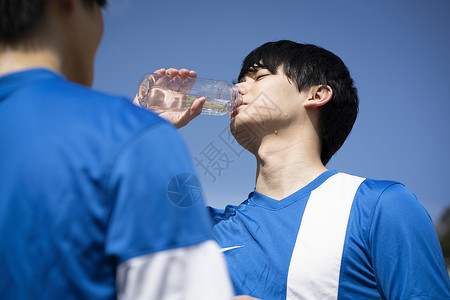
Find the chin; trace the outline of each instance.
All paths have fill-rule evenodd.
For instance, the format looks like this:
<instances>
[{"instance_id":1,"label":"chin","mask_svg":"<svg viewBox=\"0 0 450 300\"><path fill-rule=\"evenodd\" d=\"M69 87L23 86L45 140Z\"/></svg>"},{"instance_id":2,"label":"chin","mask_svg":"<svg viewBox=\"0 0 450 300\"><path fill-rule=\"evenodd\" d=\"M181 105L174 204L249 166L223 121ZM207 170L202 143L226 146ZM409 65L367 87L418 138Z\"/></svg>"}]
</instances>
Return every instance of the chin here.
<instances>
[{"instance_id":1,"label":"chin","mask_svg":"<svg viewBox=\"0 0 450 300\"><path fill-rule=\"evenodd\" d=\"M249 122L245 122L240 116L236 116L231 118L230 126L230 130L232 134L235 139L241 146L247 150L252 153L256 153L259 144L263 135L263 133L256 127Z\"/></svg>"}]
</instances>

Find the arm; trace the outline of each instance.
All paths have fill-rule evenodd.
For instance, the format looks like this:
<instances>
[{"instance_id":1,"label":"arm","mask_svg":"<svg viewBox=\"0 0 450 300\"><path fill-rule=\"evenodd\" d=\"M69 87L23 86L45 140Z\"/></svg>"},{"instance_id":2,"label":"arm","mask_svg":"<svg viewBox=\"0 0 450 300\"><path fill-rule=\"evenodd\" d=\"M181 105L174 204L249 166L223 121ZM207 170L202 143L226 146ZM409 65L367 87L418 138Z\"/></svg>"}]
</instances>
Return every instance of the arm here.
<instances>
[{"instance_id":1,"label":"arm","mask_svg":"<svg viewBox=\"0 0 450 300\"><path fill-rule=\"evenodd\" d=\"M181 128L187 125L191 121L195 118L201 113L203 105L206 99L202 97L195 100L190 108L185 111L181 112L164 112L159 115L171 123L177 128ZM188 71L187 69L183 69L179 70L171 68L167 70L161 69L155 71L156 74L167 75L173 77L178 77L182 80L187 78L192 80L185 81L186 85L182 87L185 90L190 90L194 83L197 76L196 71ZM134 105L140 106L138 99L138 93L133 102Z\"/></svg>"},{"instance_id":2,"label":"arm","mask_svg":"<svg viewBox=\"0 0 450 300\"><path fill-rule=\"evenodd\" d=\"M436 233L431 220L426 211L420 204L412 193L402 185L396 184L386 189L380 197L376 206L369 235L368 244L378 287L382 295L387 299L426 299L432 297L442 299L450 296L450 283L443 259L442 253Z\"/></svg>"}]
</instances>

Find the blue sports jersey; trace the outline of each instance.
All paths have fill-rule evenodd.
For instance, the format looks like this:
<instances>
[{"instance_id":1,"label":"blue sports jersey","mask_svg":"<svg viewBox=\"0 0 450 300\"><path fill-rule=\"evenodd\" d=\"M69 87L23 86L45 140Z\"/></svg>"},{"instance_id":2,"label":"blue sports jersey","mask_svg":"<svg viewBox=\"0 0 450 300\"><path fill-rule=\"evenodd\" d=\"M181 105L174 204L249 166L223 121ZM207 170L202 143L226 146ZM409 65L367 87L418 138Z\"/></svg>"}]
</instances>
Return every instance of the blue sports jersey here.
<instances>
[{"instance_id":1,"label":"blue sports jersey","mask_svg":"<svg viewBox=\"0 0 450 300\"><path fill-rule=\"evenodd\" d=\"M134 106L128 100L103 94L67 81L59 75L44 69L35 69L0 77L0 290L2 299L116 299L115 274L118 265L131 258L170 249L198 244L212 238L208 220L189 157L185 147L173 126L154 114Z\"/></svg>"},{"instance_id":2,"label":"blue sports jersey","mask_svg":"<svg viewBox=\"0 0 450 300\"><path fill-rule=\"evenodd\" d=\"M450 284L439 243L431 219L412 193L399 183L388 181L378 181L357 177L329 170L300 190L280 201L270 198L255 191L240 206L227 206L225 210L210 209L214 225L213 234L224 251L236 293L249 295L266 300L275 299L450 299Z\"/></svg>"}]
</instances>

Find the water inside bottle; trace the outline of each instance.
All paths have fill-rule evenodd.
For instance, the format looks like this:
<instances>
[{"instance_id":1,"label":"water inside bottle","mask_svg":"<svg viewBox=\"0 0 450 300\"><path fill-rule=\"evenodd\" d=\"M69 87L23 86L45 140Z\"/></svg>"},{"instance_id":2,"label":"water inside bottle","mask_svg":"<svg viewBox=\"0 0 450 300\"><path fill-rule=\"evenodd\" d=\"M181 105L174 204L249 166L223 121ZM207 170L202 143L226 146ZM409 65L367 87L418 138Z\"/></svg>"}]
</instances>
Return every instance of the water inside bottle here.
<instances>
[{"instance_id":1,"label":"water inside bottle","mask_svg":"<svg viewBox=\"0 0 450 300\"><path fill-rule=\"evenodd\" d=\"M207 99L203 106L202 110L202 114L217 115L223 115L230 111L230 101L219 99L215 99L207 98ZM198 95L188 95L186 99L185 108L186 109L190 108L192 105L195 99L202 97Z\"/></svg>"},{"instance_id":2,"label":"water inside bottle","mask_svg":"<svg viewBox=\"0 0 450 300\"><path fill-rule=\"evenodd\" d=\"M214 84L193 86L189 94L180 90L173 90L164 86L153 85L149 80L155 77L147 76L141 81L138 93L138 99L141 106L157 113L169 111L185 111L191 107L195 99L202 97L206 97L206 101L203 106L202 114L213 115L223 115L230 112L242 101L239 90L235 87L223 86ZM152 76L157 76L153 74Z\"/></svg>"}]
</instances>

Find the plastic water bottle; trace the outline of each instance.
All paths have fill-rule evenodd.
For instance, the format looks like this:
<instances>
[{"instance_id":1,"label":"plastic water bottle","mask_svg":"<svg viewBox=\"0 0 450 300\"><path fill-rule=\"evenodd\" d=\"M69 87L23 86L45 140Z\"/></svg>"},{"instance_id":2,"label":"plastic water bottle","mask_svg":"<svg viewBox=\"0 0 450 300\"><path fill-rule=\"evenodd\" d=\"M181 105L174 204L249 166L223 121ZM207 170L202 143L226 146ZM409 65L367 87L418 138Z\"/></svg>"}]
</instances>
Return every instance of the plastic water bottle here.
<instances>
[{"instance_id":1,"label":"plastic water bottle","mask_svg":"<svg viewBox=\"0 0 450 300\"><path fill-rule=\"evenodd\" d=\"M169 111L174 112L179 111L183 111L191 107L195 99L202 97L206 97L206 101L203 106L202 114L213 115L223 115L238 107L242 102L242 96L237 86L229 84L225 81L196 78L187 78L183 79L178 76L175 77L152 73L144 75L139 84L138 95L138 100L141 107L160 113Z\"/></svg>"}]
</instances>

